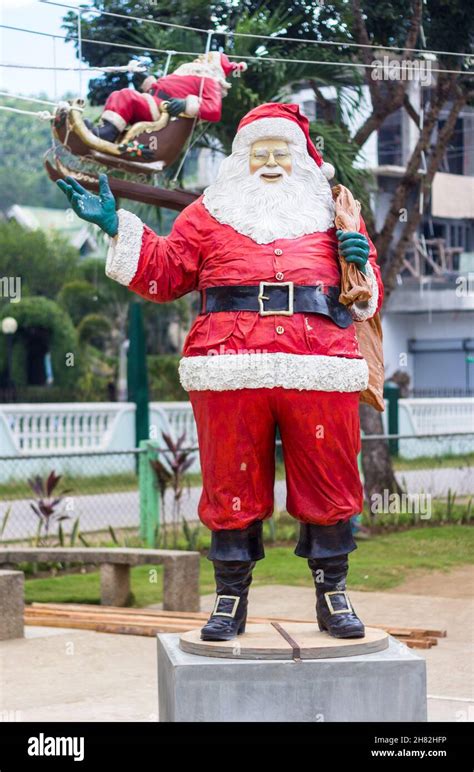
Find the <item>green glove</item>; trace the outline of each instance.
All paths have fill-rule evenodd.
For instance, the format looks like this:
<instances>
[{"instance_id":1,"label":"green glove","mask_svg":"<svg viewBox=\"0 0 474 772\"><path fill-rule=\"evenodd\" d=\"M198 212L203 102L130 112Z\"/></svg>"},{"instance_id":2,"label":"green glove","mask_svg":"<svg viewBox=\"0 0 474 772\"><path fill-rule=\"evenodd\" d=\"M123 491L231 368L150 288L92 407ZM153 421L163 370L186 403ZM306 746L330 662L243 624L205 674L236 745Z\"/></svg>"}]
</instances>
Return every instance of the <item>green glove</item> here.
<instances>
[{"instance_id":1,"label":"green glove","mask_svg":"<svg viewBox=\"0 0 474 772\"><path fill-rule=\"evenodd\" d=\"M186 104L186 100L177 98L170 98L168 105L168 112L171 116L176 117L181 113L185 113Z\"/></svg>"},{"instance_id":2,"label":"green glove","mask_svg":"<svg viewBox=\"0 0 474 772\"><path fill-rule=\"evenodd\" d=\"M339 242L339 248L340 254L344 257L347 262L352 262L356 263L362 272L366 274L366 265L370 249L368 240L364 234L357 232L353 232L338 230L335 232Z\"/></svg>"},{"instance_id":3,"label":"green glove","mask_svg":"<svg viewBox=\"0 0 474 772\"><path fill-rule=\"evenodd\" d=\"M118 219L115 200L108 183L107 175L101 174L99 178L99 195L92 194L80 185L77 181L70 177L66 177L66 181L61 180L57 181L58 186L66 195L74 212L81 218L89 222L96 224L112 238L118 233Z\"/></svg>"}]
</instances>

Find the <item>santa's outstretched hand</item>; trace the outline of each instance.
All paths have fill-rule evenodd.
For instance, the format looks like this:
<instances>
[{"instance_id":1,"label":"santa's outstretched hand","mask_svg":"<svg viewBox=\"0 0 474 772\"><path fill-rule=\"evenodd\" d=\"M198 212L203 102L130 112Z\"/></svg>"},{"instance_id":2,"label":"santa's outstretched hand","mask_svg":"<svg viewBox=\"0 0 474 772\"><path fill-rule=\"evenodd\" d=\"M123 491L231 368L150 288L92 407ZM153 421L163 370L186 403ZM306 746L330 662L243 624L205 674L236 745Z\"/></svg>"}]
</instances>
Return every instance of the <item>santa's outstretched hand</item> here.
<instances>
[{"instance_id":1,"label":"santa's outstretched hand","mask_svg":"<svg viewBox=\"0 0 474 772\"><path fill-rule=\"evenodd\" d=\"M100 174L99 179L99 195L92 194L71 177L67 177L63 180L57 180L58 186L66 195L74 212L82 219L97 225L110 236L114 237L118 231L118 217L116 211L116 203L108 182L107 174Z\"/></svg>"}]
</instances>

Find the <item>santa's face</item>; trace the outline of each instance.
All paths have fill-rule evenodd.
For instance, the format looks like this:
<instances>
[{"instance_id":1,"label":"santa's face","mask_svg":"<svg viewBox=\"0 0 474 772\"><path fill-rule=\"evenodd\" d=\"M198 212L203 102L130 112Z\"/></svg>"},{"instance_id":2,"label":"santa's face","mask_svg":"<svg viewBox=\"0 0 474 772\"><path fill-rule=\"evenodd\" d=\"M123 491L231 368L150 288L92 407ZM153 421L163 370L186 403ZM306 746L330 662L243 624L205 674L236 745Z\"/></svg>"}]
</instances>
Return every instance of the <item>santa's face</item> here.
<instances>
[{"instance_id":1,"label":"santa's face","mask_svg":"<svg viewBox=\"0 0 474 772\"><path fill-rule=\"evenodd\" d=\"M291 153L287 142L280 139L268 139L256 141L252 144L250 150L249 169L251 174L255 174L263 182L267 184L274 184L280 182L283 178L285 173L290 176L292 169L292 164Z\"/></svg>"},{"instance_id":2,"label":"santa's face","mask_svg":"<svg viewBox=\"0 0 474 772\"><path fill-rule=\"evenodd\" d=\"M259 244L265 244L281 238L295 238L318 231L326 231L333 225L334 207L329 183L304 146L300 147L281 137L270 137L257 139L250 145L236 150L222 162L216 181L205 190L203 201L204 206L219 222L229 225L238 232L249 237Z\"/></svg>"}]
</instances>

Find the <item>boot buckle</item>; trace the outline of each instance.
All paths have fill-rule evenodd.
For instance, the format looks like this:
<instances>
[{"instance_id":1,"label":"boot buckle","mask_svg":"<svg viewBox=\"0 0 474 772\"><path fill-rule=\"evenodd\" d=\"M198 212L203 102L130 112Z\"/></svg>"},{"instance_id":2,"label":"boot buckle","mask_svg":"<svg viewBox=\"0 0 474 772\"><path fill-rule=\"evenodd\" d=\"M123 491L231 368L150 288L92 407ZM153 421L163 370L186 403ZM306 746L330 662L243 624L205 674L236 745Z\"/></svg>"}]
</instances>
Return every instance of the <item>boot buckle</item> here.
<instances>
[{"instance_id":1,"label":"boot buckle","mask_svg":"<svg viewBox=\"0 0 474 772\"><path fill-rule=\"evenodd\" d=\"M324 593L324 596L331 614L353 613L353 609L350 602L347 592L341 591L335 590L337 591L331 591ZM330 597L328 597L334 595L340 595L344 596L347 608L338 609L334 609Z\"/></svg>"},{"instance_id":2,"label":"boot buckle","mask_svg":"<svg viewBox=\"0 0 474 772\"><path fill-rule=\"evenodd\" d=\"M211 616L220 616L225 617L234 618L237 610L240 599L240 596L221 595L217 595L214 609ZM228 599L234 601L232 609L230 612L218 611L219 604L222 599Z\"/></svg>"}]
</instances>

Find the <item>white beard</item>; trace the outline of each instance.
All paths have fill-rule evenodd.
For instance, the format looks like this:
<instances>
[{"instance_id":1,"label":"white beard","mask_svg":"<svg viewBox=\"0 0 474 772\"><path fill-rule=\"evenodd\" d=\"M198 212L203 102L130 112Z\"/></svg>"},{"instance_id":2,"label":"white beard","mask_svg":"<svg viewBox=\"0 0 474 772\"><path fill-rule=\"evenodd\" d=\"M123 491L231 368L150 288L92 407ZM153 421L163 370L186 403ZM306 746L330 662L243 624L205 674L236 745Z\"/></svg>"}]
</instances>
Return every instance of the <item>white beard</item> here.
<instances>
[{"instance_id":1,"label":"white beard","mask_svg":"<svg viewBox=\"0 0 474 772\"><path fill-rule=\"evenodd\" d=\"M292 172L276 182L264 182L259 175L276 170L263 167L252 175L249 170L249 155L248 148L233 153L222 162L216 181L204 191L203 205L215 219L260 244L266 244L278 239L290 239L316 232L324 232L333 226L335 210L329 183L313 160L308 154L295 146L291 146L292 162Z\"/></svg>"}]
</instances>

